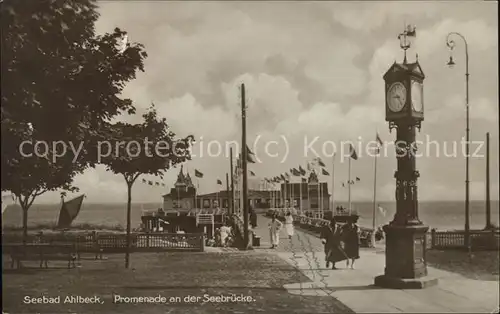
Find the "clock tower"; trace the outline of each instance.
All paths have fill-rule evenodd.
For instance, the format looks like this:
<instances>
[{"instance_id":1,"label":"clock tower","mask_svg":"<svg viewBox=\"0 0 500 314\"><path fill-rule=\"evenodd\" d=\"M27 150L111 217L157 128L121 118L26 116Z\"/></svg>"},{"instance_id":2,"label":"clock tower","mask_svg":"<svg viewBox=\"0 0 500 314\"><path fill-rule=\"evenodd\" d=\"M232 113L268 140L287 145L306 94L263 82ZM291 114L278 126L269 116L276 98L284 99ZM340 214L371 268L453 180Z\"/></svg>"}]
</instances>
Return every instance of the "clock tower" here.
<instances>
[{"instance_id":1,"label":"clock tower","mask_svg":"<svg viewBox=\"0 0 500 314\"><path fill-rule=\"evenodd\" d=\"M405 55L403 63L394 63L384 75L386 100L385 104L386 120L389 124L390 131L396 129L396 140L395 144L397 160L397 169L394 175L396 182L395 198L396 202L396 213L392 221L387 225L383 227L386 235L386 265L384 274L375 278L375 285L388 288L409 289L422 288L437 284L437 279L427 278L426 251L426 234L429 228L420 221L418 214L418 204L417 181L419 174L416 168L416 129L421 129L421 123L424 119L423 84L425 76L417 58L414 63L408 63L406 56L406 50L411 47L407 37L415 37L415 28L408 27L399 37Z\"/></svg>"}]
</instances>

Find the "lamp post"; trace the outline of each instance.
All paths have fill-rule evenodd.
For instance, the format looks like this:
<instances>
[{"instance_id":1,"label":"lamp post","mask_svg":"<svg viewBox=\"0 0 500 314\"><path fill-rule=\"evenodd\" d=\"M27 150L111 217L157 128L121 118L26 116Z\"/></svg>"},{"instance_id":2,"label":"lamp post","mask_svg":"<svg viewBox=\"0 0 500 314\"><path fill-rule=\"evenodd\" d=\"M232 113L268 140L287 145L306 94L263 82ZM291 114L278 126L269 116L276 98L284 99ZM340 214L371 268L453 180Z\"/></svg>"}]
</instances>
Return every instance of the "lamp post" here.
<instances>
[{"instance_id":1,"label":"lamp post","mask_svg":"<svg viewBox=\"0 0 500 314\"><path fill-rule=\"evenodd\" d=\"M465 224L464 247L470 250L470 221L469 206L470 202L469 197L470 193L469 192L469 148L470 150L469 143L470 132L469 123L469 64L468 45L466 40L464 36L457 32L450 32L446 38L446 43L450 51L450 58L448 64L446 64L450 67L454 67L455 63L451 54L455 46L455 42L453 41L452 37L458 37L462 39L464 43L465 49L465 61L466 71L465 75L466 79L466 143L466 169L465 192Z\"/></svg>"}]
</instances>

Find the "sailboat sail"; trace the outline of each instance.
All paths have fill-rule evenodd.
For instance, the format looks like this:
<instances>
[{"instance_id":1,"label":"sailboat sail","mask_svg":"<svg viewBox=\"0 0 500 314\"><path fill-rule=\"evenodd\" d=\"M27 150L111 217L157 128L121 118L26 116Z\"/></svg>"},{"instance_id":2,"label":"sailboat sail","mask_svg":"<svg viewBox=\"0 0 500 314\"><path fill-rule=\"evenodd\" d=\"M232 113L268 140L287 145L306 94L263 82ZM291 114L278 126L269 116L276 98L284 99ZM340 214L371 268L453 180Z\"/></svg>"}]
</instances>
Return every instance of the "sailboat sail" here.
<instances>
[{"instance_id":1,"label":"sailboat sail","mask_svg":"<svg viewBox=\"0 0 500 314\"><path fill-rule=\"evenodd\" d=\"M15 204L14 196L12 194L8 194L6 195L2 195L1 205L2 207L2 214L3 214L6 208L11 205Z\"/></svg>"},{"instance_id":2,"label":"sailboat sail","mask_svg":"<svg viewBox=\"0 0 500 314\"><path fill-rule=\"evenodd\" d=\"M79 214L85 195L80 196L75 198L69 201L62 203L61 209L58 222L58 228L68 228L77 216Z\"/></svg>"}]
</instances>

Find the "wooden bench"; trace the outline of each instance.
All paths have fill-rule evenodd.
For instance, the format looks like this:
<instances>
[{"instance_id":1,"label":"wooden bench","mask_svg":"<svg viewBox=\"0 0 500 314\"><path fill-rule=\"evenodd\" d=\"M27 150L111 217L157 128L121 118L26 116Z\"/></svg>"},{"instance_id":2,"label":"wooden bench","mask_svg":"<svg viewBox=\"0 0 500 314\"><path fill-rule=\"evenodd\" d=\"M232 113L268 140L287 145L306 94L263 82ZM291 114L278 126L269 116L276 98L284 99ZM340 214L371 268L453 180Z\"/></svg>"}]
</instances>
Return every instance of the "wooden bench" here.
<instances>
[{"instance_id":1,"label":"wooden bench","mask_svg":"<svg viewBox=\"0 0 500 314\"><path fill-rule=\"evenodd\" d=\"M29 244L8 244L3 246L4 252L11 256L11 268L14 268L14 264L18 268L22 268L22 261L40 261L40 269L45 265L45 268L48 268L48 261L68 261L68 268L75 267L76 253L75 245L59 244Z\"/></svg>"}]
</instances>

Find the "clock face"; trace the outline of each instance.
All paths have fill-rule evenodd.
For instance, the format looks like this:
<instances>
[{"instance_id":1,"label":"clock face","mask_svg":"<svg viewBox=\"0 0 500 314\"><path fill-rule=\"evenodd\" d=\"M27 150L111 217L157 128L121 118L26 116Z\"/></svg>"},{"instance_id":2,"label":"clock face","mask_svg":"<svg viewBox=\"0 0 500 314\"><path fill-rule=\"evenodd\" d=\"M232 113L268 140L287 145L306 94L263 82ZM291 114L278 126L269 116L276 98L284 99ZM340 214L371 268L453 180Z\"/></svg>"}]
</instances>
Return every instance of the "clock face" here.
<instances>
[{"instance_id":1,"label":"clock face","mask_svg":"<svg viewBox=\"0 0 500 314\"><path fill-rule=\"evenodd\" d=\"M422 84L416 81L415 80L412 84L411 93L413 110L417 112L422 112L423 106L423 88Z\"/></svg>"},{"instance_id":2,"label":"clock face","mask_svg":"<svg viewBox=\"0 0 500 314\"><path fill-rule=\"evenodd\" d=\"M398 82L397 82L393 84L392 84L389 89L387 95L387 104L390 110L394 112L398 112L402 110L404 108L406 101L407 92L406 88L402 83Z\"/></svg>"}]
</instances>

